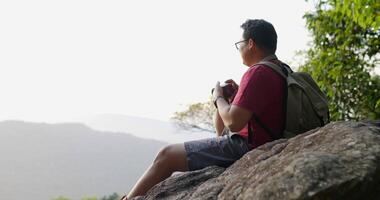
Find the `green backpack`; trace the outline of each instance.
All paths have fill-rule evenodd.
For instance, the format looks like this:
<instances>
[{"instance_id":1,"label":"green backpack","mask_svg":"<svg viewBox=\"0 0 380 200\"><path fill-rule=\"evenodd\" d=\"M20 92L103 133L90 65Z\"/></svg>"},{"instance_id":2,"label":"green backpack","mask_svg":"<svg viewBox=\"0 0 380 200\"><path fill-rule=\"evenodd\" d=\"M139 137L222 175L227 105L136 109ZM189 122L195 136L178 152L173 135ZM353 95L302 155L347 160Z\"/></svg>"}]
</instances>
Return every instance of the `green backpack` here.
<instances>
[{"instance_id":1,"label":"green backpack","mask_svg":"<svg viewBox=\"0 0 380 200\"><path fill-rule=\"evenodd\" d=\"M297 135L318 127L322 127L329 122L329 113L327 97L321 90L309 74L304 72L293 72L290 67L283 63L280 65L267 61L276 57L275 56L271 56L256 64L264 65L269 67L286 79L287 85L285 92L285 96L286 102L284 102L284 109L286 114L285 121L285 127L282 136L284 138L290 138ZM273 139L279 139L273 131L259 120L254 114L253 116L254 120L270 134ZM253 139L253 134L251 128L248 128L250 141Z\"/></svg>"}]
</instances>

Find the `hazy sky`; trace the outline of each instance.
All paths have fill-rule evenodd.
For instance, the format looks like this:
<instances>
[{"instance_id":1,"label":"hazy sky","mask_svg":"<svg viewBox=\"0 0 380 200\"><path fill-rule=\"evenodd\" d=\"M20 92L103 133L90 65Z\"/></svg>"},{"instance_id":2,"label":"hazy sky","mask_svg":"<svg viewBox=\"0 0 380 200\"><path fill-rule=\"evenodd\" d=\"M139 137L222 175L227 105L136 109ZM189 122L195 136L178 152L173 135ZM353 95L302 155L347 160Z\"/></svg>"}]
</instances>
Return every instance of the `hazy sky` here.
<instances>
[{"instance_id":1,"label":"hazy sky","mask_svg":"<svg viewBox=\"0 0 380 200\"><path fill-rule=\"evenodd\" d=\"M240 40L242 31L240 25L248 18L261 18L271 22L276 28L278 35L278 49L277 54L283 61L291 61L296 50L307 49L306 43L310 40L302 17L305 12L312 9L313 5L302 0L283 1L277 0L222 1L218 0L209 1L193 0L189 1L173 0L106 1L90 0L67 0L63 1L47 0L14 0L0 2L0 120L13 119L50 122L71 121L84 116L102 113L114 113L166 120L176 111L183 109L189 103L207 100L211 89L216 82L232 78L238 82L247 68L242 64L239 52L234 48L234 43Z\"/></svg>"}]
</instances>

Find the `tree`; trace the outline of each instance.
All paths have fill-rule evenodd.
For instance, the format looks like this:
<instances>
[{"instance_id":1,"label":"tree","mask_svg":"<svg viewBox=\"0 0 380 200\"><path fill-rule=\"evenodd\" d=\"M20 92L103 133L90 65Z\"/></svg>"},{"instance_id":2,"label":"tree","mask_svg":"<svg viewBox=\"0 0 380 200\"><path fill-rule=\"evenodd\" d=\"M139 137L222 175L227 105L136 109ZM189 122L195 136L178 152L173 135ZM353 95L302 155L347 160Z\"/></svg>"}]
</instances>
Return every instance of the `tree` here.
<instances>
[{"instance_id":1,"label":"tree","mask_svg":"<svg viewBox=\"0 0 380 200\"><path fill-rule=\"evenodd\" d=\"M98 198L96 197L85 197L81 198L81 200L98 200Z\"/></svg>"},{"instance_id":2,"label":"tree","mask_svg":"<svg viewBox=\"0 0 380 200\"><path fill-rule=\"evenodd\" d=\"M116 193L114 193L108 196L104 196L99 200L116 200L120 199L120 196ZM92 197L82 197L81 200L98 200L98 198L94 196ZM57 197L50 200L70 200L69 198L62 196Z\"/></svg>"},{"instance_id":3,"label":"tree","mask_svg":"<svg viewBox=\"0 0 380 200\"><path fill-rule=\"evenodd\" d=\"M50 200L71 200L69 198L62 196L57 197Z\"/></svg>"},{"instance_id":4,"label":"tree","mask_svg":"<svg viewBox=\"0 0 380 200\"><path fill-rule=\"evenodd\" d=\"M375 68L379 66L380 28L380 4L378 0L320 0L315 7L315 11L306 13L304 16L307 27L311 33L313 38L313 43L311 47L307 52L307 56L306 63L299 69L310 73L329 98L331 116L333 120L347 120L370 119L376 119L380 118L380 79L378 75L372 74Z\"/></svg>"},{"instance_id":5,"label":"tree","mask_svg":"<svg viewBox=\"0 0 380 200\"><path fill-rule=\"evenodd\" d=\"M213 116L216 110L211 100L208 100L210 101L191 104L190 104L186 110L178 112L175 112L172 118L173 121L179 126L184 129L190 130L193 129L198 129L205 131L214 132L213 120Z\"/></svg>"},{"instance_id":6,"label":"tree","mask_svg":"<svg viewBox=\"0 0 380 200\"><path fill-rule=\"evenodd\" d=\"M117 193L112 193L114 194L108 196L104 196L100 199L103 200L119 200L121 198Z\"/></svg>"}]
</instances>

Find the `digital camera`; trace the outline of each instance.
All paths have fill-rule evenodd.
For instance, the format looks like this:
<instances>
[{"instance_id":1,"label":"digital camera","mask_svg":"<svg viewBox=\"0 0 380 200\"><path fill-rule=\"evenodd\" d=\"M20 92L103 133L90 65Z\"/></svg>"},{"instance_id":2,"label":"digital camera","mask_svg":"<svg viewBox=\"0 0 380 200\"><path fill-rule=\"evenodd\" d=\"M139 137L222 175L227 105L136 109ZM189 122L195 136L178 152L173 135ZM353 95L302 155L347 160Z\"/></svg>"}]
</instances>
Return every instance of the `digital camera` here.
<instances>
[{"instance_id":1,"label":"digital camera","mask_svg":"<svg viewBox=\"0 0 380 200\"><path fill-rule=\"evenodd\" d=\"M223 91L223 95L226 100L230 99L233 95L235 95L236 92L235 89L232 84L228 83L223 83L219 86L221 86ZM213 93L213 92L215 88L213 88L211 92Z\"/></svg>"}]
</instances>

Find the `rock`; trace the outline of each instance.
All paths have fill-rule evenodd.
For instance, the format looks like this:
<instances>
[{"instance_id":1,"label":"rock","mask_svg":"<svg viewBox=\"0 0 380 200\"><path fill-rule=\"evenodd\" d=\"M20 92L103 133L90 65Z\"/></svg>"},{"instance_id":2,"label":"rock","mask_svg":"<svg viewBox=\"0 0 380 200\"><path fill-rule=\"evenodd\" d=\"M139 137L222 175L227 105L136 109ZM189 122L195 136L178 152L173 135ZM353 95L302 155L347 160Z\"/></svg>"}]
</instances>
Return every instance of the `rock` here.
<instances>
[{"instance_id":1,"label":"rock","mask_svg":"<svg viewBox=\"0 0 380 200\"><path fill-rule=\"evenodd\" d=\"M268 143L249 152L227 169L214 166L192 172L188 172L174 175L152 188L146 196L134 198L139 200L146 199L220 199L224 200L235 199L253 199L257 200L280 199L380 199L380 121L364 122L333 122L322 128L315 129L290 139L282 139Z\"/></svg>"},{"instance_id":2,"label":"rock","mask_svg":"<svg viewBox=\"0 0 380 200\"><path fill-rule=\"evenodd\" d=\"M208 180L216 177L222 173L225 169L221 167L211 166L206 168L192 172L180 173L172 176L166 180L155 186L147 193L145 197L140 196L132 199L136 200L140 200L147 199L145 200L166 199L189 199L194 191L199 188L201 184ZM215 196L218 194L216 192Z\"/></svg>"}]
</instances>

